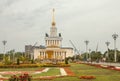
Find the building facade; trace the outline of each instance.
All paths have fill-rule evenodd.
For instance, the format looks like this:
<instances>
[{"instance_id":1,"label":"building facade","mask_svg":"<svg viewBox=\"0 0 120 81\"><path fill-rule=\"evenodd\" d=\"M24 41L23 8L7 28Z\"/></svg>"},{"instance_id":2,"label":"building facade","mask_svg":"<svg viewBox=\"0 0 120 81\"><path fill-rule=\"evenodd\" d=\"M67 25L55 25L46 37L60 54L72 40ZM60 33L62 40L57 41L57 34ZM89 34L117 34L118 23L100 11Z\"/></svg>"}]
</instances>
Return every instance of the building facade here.
<instances>
[{"instance_id":1,"label":"building facade","mask_svg":"<svg viewBox=\"0 0 120 81\"><path fill-rule=\"evenodd\" d=\"M50 61L59 60L57 61L61 60L65 60L66 57L69 57L74 55L73 48L69 47L62 47L62 39L63 39L60 32L58 35L57 30L56 23L54 17L54 10L53 8L52 23L51 22L52 25L50 29L50 34L47 34L46 32L45 37L45 47L35 47L34 45L33 52L33 59L38 59L42 61L43 60L50 60L48 61L52 60Z\"/></svg>"}]
</instances>

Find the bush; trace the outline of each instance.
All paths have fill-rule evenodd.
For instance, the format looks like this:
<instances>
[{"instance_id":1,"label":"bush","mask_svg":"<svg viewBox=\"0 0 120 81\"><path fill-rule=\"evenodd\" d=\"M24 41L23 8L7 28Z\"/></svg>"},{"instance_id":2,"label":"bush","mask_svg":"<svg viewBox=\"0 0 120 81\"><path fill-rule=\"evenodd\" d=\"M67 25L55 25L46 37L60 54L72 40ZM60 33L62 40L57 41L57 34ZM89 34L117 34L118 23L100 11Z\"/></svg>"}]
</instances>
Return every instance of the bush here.
<instances>
[{"instance_id":1,"label":"bush","mask_svg":"<svg viewBox=\"0 0 120 81\"><path fill-rule=\"evenodd\" d=\"M31 60L31 64L35 63L34 62L34 60Z\"/></svg>"},{"instance_id":2,"label":"bush","mask_svg":"<svg viewBox=\"0 0 120 81\"><path fill-rule=\"evenodd\" d=\"M68 64L62 64L64 63L58 64L47 63L40 66L43 67L70 67L70 65Z\"/></svg>"},{"instance_id":3,"label":"bush","mask_svg":"<svg viewBox=\"0 0 120 81\"><path fill-rule=\"evenodd\" d=\"M17 65L21 64L20 63L20 60L18 58L17 60Z\"/></svg>"},{"instance_id":4,"label":"bush","mask_svg":"<svg viewBox=\"0 0 120 81\"><path fill-rule=\"evenodd\" d=\"M21 64L19 65L0 65L0 68L28 68L39 67L39 65L35 64Z\"/></svg>"},{"instance_id":5,"label":"bush","mask_svg":"<svg viewBox=\"0 0 120 81\"><path fill-rule=\"evenodd\" d=\"M68 64L68 58L65 58L65 64Z\"/></svg>"},{"instance_id":6,"label":"bush","mask_svg":"<svg viewBox=\"0 0 120 81\"><path fill-rule=\"evenodd\" d=\"M31 76L28 76L30 75L26 73L23 75L18 76L14 75L9 78L9 81L31 81Z\"/></svg>"}]
</instances>

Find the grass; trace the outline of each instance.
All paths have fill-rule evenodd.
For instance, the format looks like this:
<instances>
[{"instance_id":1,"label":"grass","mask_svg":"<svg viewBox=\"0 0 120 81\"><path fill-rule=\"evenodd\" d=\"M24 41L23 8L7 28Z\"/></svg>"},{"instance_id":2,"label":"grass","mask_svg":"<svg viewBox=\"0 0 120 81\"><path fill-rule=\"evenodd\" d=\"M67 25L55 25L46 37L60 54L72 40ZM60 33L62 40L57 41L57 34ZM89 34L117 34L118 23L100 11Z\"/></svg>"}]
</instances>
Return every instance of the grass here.
<instances>
[{"instance_id":1,"label":"grass","mask_svg":"<svg viewBox=\"0 0 120 81\"><path fill-rule=\"evenodd\" d=\"M93 66L86 65L82 64L71 64L70 70L71 69L76 75L76 77L71 77L57 78L53 80L55 81L120 81L120 71L109 70L107 69L97 68ZM96 77L97 78L92 80L78 79L79 76L83 76L81 75L92 75Z\"/></svg>"},{"instance_id":2,"label":"grass","mask_svg":"<svg viewBox=\"0 0 120 81\"><path fill-rule=\"evenodd\" d=\"M111 70L99 68L96 68L96 67L83 64L77 64L73 63L72 65L71 63L71 67L69 67L76 75L76 77L66 77L56 78L52 81L120 81L120 71ZM39 74L35 74L31 76L34 78L34 77L45 76L50 76L59 75L60 73L59 69L52 67L51 68L48 72ZM78 77L83 75L92 75L96 77L96 79L91 80L79 79ZM41 67L37 68L28 68L22 69L24 68L18 69L14 69L16 72L16 70L19 71L17 70L27 71L25 70L29 71L34 70L39 70L40 68ZM7 70L11 70L9 69L0 69L0 71ZM42 81L42 80L31 80L34 81ZM46 81L44 79L43 81Z\"/></svg>"},{"instance_id":3,"label":"grass","mask_svg":"<svg viewBox=\"0 0 120 81\"><path fill-rule=\"evenodd\" d=\"M120 72L118 71L111 70L99 68L97 68L93 66L86 65L82 64L71 64L73 65L69 68L76 74L76 76L88 75L92 75L96 76L96 79L90 81L119 81L120 79ZM81 80L79 81L83 81L85 80Z\"/></svg>"},{"instance_id":4,"label":"grass","mask_svg":"<svg viewBox=\"0 0 120 81\"><path fill-rule=\"evenodd\" d=\"M32 75L32 77L36 77L45 76L51 76L60 75L60 70L57 68L51 68L47 71L49 72L44 72L40 74L36 74Z\"/></svg>"},{"instance_id":5,"label":"grass","mask_svg":"<svg viewBox=\"0 0 120 81\"><path fill-rule=\"evenodd\" d=\"M71 70L76 73L77 76L84 75L92 75L99 76L106 75L110 76L111 74L111 76L115 75L119 76L118 75L120 76L120 72L118 71L111 70L99 68L97 68L93 66L86 65L82 64L76 64L72 65L72 67L70 67Z\"/></svg>"},{"instance_id":6,"label":"grass","mask_svg":"<svg viewBox=\"0 0 120 81\"><path fill-rule=\"evenodd\" d=\"M49 76L60 75L60 70L57 68L52 67L47 71L49 72L45 72L37 74L31 74L31 75L33 78L43 76ZM40 69L41 68L32 68L34 69L29 68L26 68L22 69L13 69L11 70L5 69L6 70L2 69L2 72L3 70L6 71L36 71ZM6 77L10 77L12 75L6 75L8 74L2 76ZM20 74L17 74L17 76L20 76Z\"/></svg>"}]
</instances>

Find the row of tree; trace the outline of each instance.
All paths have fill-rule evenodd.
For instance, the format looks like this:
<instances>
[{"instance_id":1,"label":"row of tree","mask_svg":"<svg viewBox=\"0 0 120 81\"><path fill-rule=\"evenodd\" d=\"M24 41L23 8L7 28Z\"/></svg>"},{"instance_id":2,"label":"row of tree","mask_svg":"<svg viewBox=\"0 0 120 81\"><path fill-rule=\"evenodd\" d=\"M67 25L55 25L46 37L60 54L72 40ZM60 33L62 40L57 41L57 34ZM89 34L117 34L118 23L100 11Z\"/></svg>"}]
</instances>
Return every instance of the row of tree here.
<instances>
[{"instance_id":1,"label":"row of tree","mask_svg":"<svg viewBox=\"0 0 120 81\"><path fill-rule=\"evenodd\" d=\"M104 53L99 52L101 51L95 52L97 51L92 51L89 53L84 53L80 55L75 55L72 57L67 57L73 61L76 60L80 61L78 60L83 61L89 61L94 62L92 61L98 62L102 61L103 62L114 62L114 50L110 49L109 50L104 52ZM120 62L120 52L118 49L117 52L117 62ZM107 54L108 54L108 55L107 56Z\"/></svg>"},{"instance_id":2,"label":"row of tree","mask_svg":"<svg viewBox=\"0 0 120 81\"><path fill-rule=\"evenodd\" d=\"M92 51L89 53L84 53L80 55L76 55L72 57L67 57L73 61L76 60L85 61L89 61L94 62L92 61L100 62L98 61L110 62L114 62L114 50L110 49L109 50L104 52L103 54L99 51L100 52ZM28 62L31 62L30 58L27 58L25 53L23 52L15 52L15 50L11 50L9 51L5 54L0 54L0 61L4 61L5 64L14 63L17 61L18 58L22 63ZM117 62L120 62L120 52L118 49L117 52Z\"/></svg>"},{"instance_id":3,"label":"row of tree","mask_svg":"<svg viewBox=\"0 0 120 81\"><path fill-rule=\"evenodd\" d=\"M18 58L19 59L21 63L31 63L31 62L30 58L28 58L26 57L24 52L15 52L15 50L11 50L7 52L5 53L7 54L2 54L1 52L0 57L0 61L5 64L13 64L17 63Z\"/></svg>"}]
</instances>

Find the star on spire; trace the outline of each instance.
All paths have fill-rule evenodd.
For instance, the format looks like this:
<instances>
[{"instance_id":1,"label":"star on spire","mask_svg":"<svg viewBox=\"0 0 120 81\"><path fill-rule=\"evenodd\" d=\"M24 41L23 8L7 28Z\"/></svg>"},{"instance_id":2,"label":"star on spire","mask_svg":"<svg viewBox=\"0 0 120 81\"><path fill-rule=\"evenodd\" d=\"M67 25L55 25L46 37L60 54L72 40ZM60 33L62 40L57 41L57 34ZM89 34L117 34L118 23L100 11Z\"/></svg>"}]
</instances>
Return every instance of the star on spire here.
<instances>
[{"instance_id":1,"label":"star on spire","mask_svg":"<svg viewBox=\"0 0 120 81\"><path fill-rule=\"evenodd\" d=\"M55 9L53 7L52 19L52 27L55 27L56 23L55 24L55 19L54 15Z\"/></svg>"}]
</instances>

